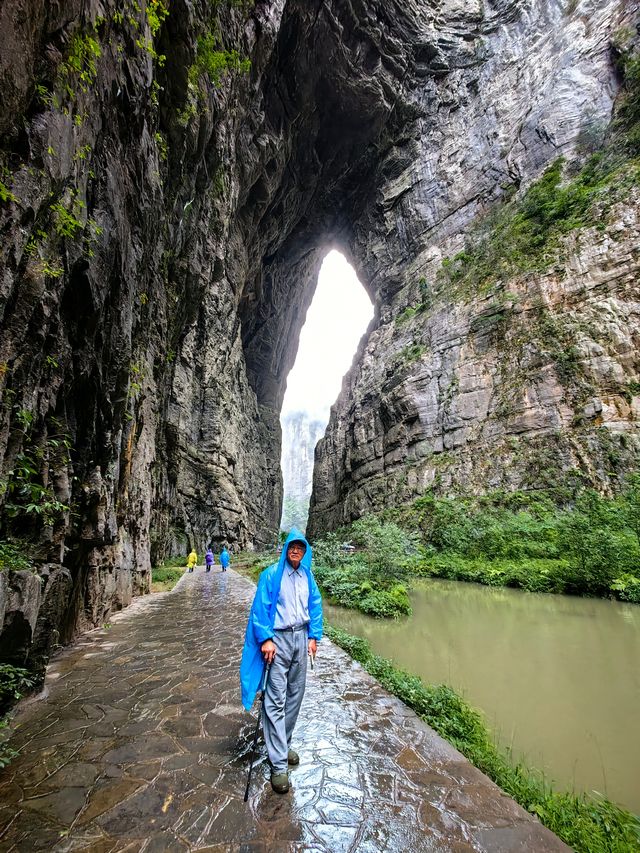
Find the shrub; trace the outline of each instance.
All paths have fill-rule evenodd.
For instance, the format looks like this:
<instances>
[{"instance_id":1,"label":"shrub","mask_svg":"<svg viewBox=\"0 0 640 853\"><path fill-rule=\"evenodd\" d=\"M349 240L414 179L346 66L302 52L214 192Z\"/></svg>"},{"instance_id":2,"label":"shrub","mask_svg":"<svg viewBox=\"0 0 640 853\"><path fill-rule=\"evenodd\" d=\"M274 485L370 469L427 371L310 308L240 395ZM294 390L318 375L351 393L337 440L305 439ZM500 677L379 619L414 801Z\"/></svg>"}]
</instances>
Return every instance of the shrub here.
<instances>
[{"instance_id":1,"label":"shrub","mask_svg":"<svg viewBox=\"0 0 640 853\"><path fill-rule=\"evenodd\" d=\"M342 564L345 560L346 555L341 549L341 541L336 533L328 533L321 539L314 543L313 548L314 559L316 563L332 568L334 568Z\"/></svg>"},{"instance_id":2,"label":"shrub","mask_svg":"<svg viewBox=\"0 0 640 853\"><path fill-rule=\"evenodd\" d=\"M636 474L632 474L627 477L624 489L621 496L621 506L624 524L634 532L638 542L640 545L640 475Z\"/></svg>"},{"instance_id":3,"label":"shrub","mask_svg":"<svg viewBox=\"0 0 640 853\"><path fill-rule=\"evenodd\" d=\"M633 583L628 581L622 587L614 581L625 575L640 579L640 544L637 529L640 524L640 487L633 474L627 481L623 491L616 499L605 499L593 490L585 489L580 493L572 506L558 507L545 495L528 496L522 493L505 495L498 492L478 498L441 499L426 494L407 508L396 511L395 515L405 526L417 528L423 539L423 556L416 570L420 574L482 583L495 586L510 586L538 592L557 592L616 597L633 602L638 594Z\"/></svg>"},{"instance_id":4,"label":"shrub","mask_svg":"<svg viewBox=\"0 0 640 853\"><path fill-rule=\"evenodd\" d=\"M598 595L607 594L615 577L618 551L616 540L610 531L593 526L591 520L586 514L579 512L567 513L560 529L560 551L566 554L570 564L570 570L567 577L567 590L571 592L586 592Z\"/></svg>"},{"instance_id":5,"label":"shrub","mask_svg":"<svg viewBox=\"0 0 640 853\"><path fill-rule=\"evenodd\" d=\"M4 541L0 541L0 570L26 571L33 570L33 563L26 554L25 551L28 546L24 543L20 545L10 542Z\"/></svg>"},{"instance_id":6,"label":"shrub","mask_svg":"<svg viewBox=\"0 0 640 853\"><path fill-rule=\"evenodd\" d=\"M408 594L405 586L397 582L387 582L383 585L378 578L372 575L369 566L353 558L345 558L339 565L332 567L317 562L314 568L314 575L323 592L329 597L332 602L348 608L356 609L376 617L392 618L410 614L411 610Z\"/></svg>"},{"instance_id":7,"label":"shrub","mask_svg":"<svg viewBox=\"0 0 640 853\"><path fill-rule=\"evenodd\" d=\"M354 522L349 530L349 538L356 544L366 549L366 559L372 573L383 582L390 583L405 576L408 568L415 560L417 553L417 544L414 537L392 522L383 523L379 518L373 515L366 515Z\"/></svg>"},{"instance_id":8,"label":"shrub","mask_svg":"<svg viewBox=\"0 0 640 853\"><path fill-rule=\"evenodd\" d=\"M32 687L34 682L29 673L26 669L8 664L0 664L0 712L4 711L22 696L25 689Z\"/></svg>"},{"instance_id":9,"label":"shrub","mask_svg":"<svg viewBox=\"0 0 640 853\"><path fill-rule=\"evenodd\" d=\"M628 573L622 573L620 577L615 578L611 584L610 589L615 592L621 600L640 604L640 578Z\"/></svg>"},{"instance_id":10,"label":"shrub","mask_svg":"<svg viewBox=\"0 0 640 853\"><path fill-rule=\"evenodd\" d=\"M24 691L33 686L34 680L26 669L6 664L0 664L0 713L5 713L14 703L20 699ZM10 747L3 740L0 744L0 768L6 767L18 753ZM8 719L6 715L0 718L0 732L8 727Z\"/></svg>"}]
</instances>

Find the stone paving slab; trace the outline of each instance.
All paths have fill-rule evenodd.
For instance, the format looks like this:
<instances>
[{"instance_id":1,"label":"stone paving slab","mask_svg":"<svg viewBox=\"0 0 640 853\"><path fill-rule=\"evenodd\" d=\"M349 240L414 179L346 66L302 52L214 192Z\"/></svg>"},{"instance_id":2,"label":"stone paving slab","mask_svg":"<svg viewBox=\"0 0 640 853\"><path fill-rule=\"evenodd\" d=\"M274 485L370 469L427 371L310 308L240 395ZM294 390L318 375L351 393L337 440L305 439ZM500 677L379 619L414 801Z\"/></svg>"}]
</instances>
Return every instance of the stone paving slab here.
<instances>
[{"instance_id":1,"label":"stone paving slab","mask_svg":"<svg viewBox=\"0 0 640 853\"><path fill-rule=\"evenodd\" d=\"M310 677L294 740L302 761L291 773L292 791L283 796L272 793L263 745L255 770L248 804L243 799L255 718L241 709L237 668L254 585L232 571L207 573L200 569L183 577L173 591L143 598L115 617L111 627L89 633L51 664L42 697L23 703L14 720L12 744L21 754L0 776L0 850L5 851L66 851L147 853L190 850L259 853L303 851L378 853L385 850L442 853L533 851L545 853L570 850L422 722L411 710L386 692L356 663L326 639L320 647L315 671Z\"/></svg>"}]
</instances>

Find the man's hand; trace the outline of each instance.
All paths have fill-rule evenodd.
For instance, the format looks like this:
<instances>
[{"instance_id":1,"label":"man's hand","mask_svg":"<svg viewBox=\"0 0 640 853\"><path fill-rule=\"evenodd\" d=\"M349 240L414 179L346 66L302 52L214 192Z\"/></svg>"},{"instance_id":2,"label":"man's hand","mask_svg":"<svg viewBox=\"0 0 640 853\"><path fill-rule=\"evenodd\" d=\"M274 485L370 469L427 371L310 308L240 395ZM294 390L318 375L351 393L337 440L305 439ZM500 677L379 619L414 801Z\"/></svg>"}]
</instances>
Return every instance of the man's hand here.
<instances>
[{"instance_id":1,"label":"man's hand","mask_svg":"<svg viewBox=\"0 0 640 853\"><path fill-rule=\"evenodd\" d=\"M263 655L264 659L267 664L271 664L276 654L276 647L274 643L271 639L267 639L261 646L261 651Z\"/></svg>"},{"instance_id":2,"label":"man's hand","mask_svg":"<svg viewBox=\"0 0 640 853\"><path fill-rule=\"evenodd\" d=\"M308 650L309 654L315 656L317 651L317 641L314 639L309 639L308 644Z\"/></svg>"}]
</instances>

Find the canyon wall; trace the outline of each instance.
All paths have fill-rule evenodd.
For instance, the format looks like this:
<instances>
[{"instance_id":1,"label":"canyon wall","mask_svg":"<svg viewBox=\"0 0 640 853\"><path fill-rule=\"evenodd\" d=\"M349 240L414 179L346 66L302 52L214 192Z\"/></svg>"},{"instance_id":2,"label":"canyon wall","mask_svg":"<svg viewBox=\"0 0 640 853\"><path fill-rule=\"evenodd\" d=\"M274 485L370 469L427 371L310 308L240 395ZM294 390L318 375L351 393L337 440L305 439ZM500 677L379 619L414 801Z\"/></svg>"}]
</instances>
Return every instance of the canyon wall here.
<instances>
[{"instance_id":1,"label":"canyon wall","mask_svg":"<svg viewBox=\"0 0 640 853\"><path fill-rule=\"evenodd\" d=\"M240 550L275 540L282 502L279 409L321 260L331 246L346 252L376 304L376 321L334 409L327 437L318 450L312 525L315 530L414 495L430 485L477 490L498 481L497 452L505 486L522 485L521 463L538 441L566 465L576 459L606 487L601 435L630 439L613 447L625 465L634 451L634 283L636 208L630 195L603 229L568 241L564 271L513 280L499 293L461 295L436 286L442 259L459 251L470 226L507 192L521 193L560 154L579 160L581 139L603 136L623 81L611 58L613 36L636 22L637 4L614 1L473 3L359 0L166 0L144 2L5 0L0 9L0 425L1 655L41 669L51 649L148 590L152 562L223 540ZM563 327L579 328L580 389L569 399L557 374L558 350L526 344L531 322L543 310Z\"/></svg>"},{"instance_id":2,"label":"canyon wall","mask_svg":"<svg viewBox=\"0 0 640 853\"><path fill-rule=\"evenodd\" d=\"M309 531L314 536L368 513L408 502L429 490L441 495L480 494L491 490L556 489L568 494L587 484L610 494L638 464L639 438L638 190L637 171L613 176L601 206L581 228L569 222L566 234L526 272L517 271L518 259L499 253L500 200L510 199L514 218L527 206L516 207L534 181L564 158L561 181L570 181L594 152L606 146L620 84L616 64L619 39L637 40L638 4L548 2L506 6L475 18L468 4L450 22L446 38L440 37L442 72L422 87L420 130L409 142L412 154L398 161L391 180L379 188L377 202L358 226L351 249L363 281L384 297L379 323L364 346L332 412L326 435L317 448ZM497 259L492 275L473 271L474 263L485 263L479 245ZM623 144L610 139L609 155ZM459 45L454 39L465 29L468 37ZM617 181L629 186L620 193Z\"/></svg>"},{"instance_id":3,"label":"canyon wall","mask_svg":"<svg viewBox=\"0 0 640 853\"><path fill-rule=\"evenodd\" d=\"M309 502L312 488L315 446L324 433L326 422L312 419L307 412L289 412L281 418L282 430L282 446L281 459L283 479L283 509L280 525L282 530L289 531L293 525L304 532L307 520Z\"/></svg>"}]
</instances>

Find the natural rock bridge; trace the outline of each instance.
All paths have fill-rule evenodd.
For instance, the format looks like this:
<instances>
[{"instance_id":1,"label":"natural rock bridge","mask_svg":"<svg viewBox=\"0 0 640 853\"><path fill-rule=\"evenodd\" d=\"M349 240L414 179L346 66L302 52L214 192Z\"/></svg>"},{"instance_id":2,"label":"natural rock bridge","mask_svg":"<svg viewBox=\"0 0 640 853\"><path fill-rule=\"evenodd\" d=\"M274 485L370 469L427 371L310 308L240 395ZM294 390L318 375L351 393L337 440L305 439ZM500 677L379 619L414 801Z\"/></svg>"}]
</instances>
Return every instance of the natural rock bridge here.
<instances>
[{"instance_id":1,"label":"natural rock bridge","mask_svg":"<svg viewBox=\"0 0 640 853\"><path fill-rule=\"evenodd\" d=\"M50 668L43 696L23 705L14 721L14 744L21 754L0 777L0 848L7 851L184 851L384 851L559 851L569 849L503 793L340 650L325 640L308 687L295 738L302 762L292 773L292 790L286 797L271 793L263 755L254 777L249 804L242 803L254 719L240 707L237 671L246 616L253 585L233 572L205 574L201 569L184 577L172 592L141 600L61 655Z\"/></svg>"}]
</instances>

